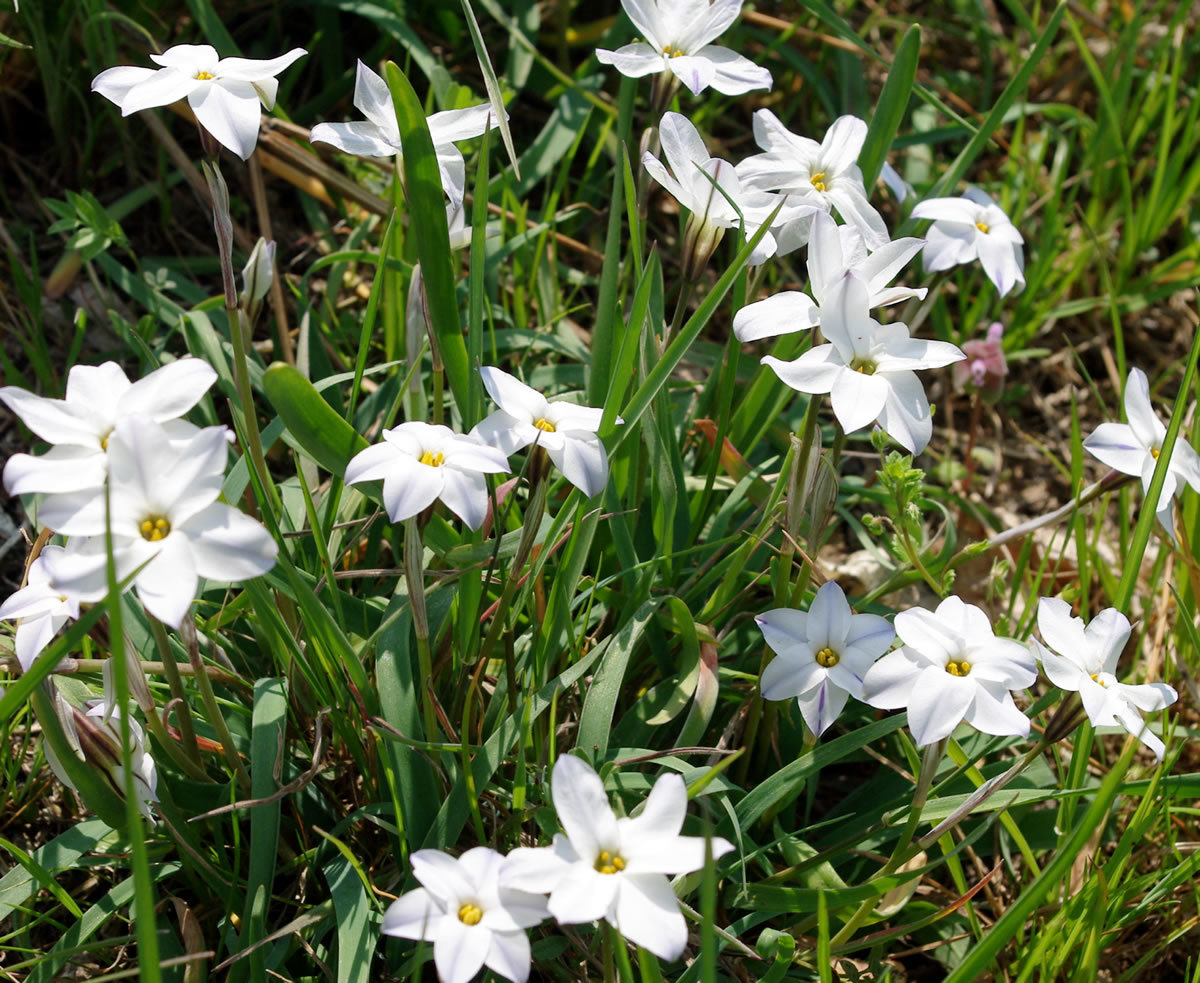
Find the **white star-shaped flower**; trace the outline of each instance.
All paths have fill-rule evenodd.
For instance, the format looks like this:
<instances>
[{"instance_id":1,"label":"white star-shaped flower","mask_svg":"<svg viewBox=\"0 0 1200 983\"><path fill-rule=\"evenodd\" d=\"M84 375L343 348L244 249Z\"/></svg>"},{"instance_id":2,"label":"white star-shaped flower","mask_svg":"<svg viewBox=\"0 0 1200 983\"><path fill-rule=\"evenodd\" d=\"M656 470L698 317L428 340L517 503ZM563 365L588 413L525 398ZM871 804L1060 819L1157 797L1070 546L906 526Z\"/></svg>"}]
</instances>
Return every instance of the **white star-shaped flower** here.
<instances>
[{"instance_id":1,"label":"white star-shaped flower","mask_svg":"<svg viewBox=\"0 0 1200 983\"><path fill-rule=\"evenodd\" d=\"M605 447L597 435L604 410L561 400L549 401L540 393L498 368L486 366L479 369L486 389L499 408L474 427L472 436L508 456L533 443L542 448L567 479L589 497L599 494L608 481L608 462Z\"/></svg>"},{"instance_id":2,"label":"white star-shaped flower","mask_svg":"<svg viewBox=\"0 0 1200 983\"><path fill-rule=\"evenodd\" d=\"M904 323L882 325L869 316L870 297L865 281L848 271L827 290L821 316L821 332L829 343L814 347L790 363L767 355L763 359L791 389L812 394L830 393L833 412L847 434L877 421L890 436L914 454L922 452L933 434L929 404L916 370L941 367L963 359L965 355L953 344L911 338Z\"/></svg>"},{"instance_id":3,"label":"white star-shaped flower","mask_svg":"<svg viewBox=\"0 0 1200 983\"><path fill-rule=\"evenodd\" d=\"M19 620L15 635L15 651L22 670L27 671L37 656L50 642L64 624L79 617L80 599L65 591L53 582L47 568L47 560L67 551L63 547L47 545L30 566L26 586L9 596L0 607L0 620Z\"/></svg>"},{"instance_id":4,"label":"white star-shaped flower","mask_svg":"<svg viewBox=\"0 0 1200 983\"><path fill-rule=\"evenodd\" d=\"M755 89L770 89L772 82L770 73L734 51L710 43L728 28L740 14L744 0L622 0L623 9L645 40L626 45L614 51L599 48L595 54L601 63L611 65L628 77L639 78L652 73L670 72L696 96L709 86L726 95L739 95Z\"/></svg>"},{"instance_id":5,"label":"white star-shaped flower","mask_svg":"<svg viewBox=\"0 0 1200 983\"><path fill-rule=\"evenodd\" d=\"M895 629L904 646L884 656L867 671L863 681L863 701L885 710L907 707L909 728L918 747L947 738L963 720L984 733L995 735L1028 735L1031 722L1015 705L1010 691L1029 687L1037 676L1036 664L1030 648L1015 640L996 636L984 611L952 595L941 602L933 613L917 607L900 612L894 619Z\"/></svg>"},{"instance_id":6,"label":"white star-shaped flower","mask_svg":"<svg viewBox=\"0 0 1200 983\"><path fill-rule=\"evenodd\" d=\"M986 274L1003 296L1015 287L1024 287L1023 238L1009 218L986 193L976 188L969 188L962 197L934 198L919 202L910 214L913 219L932 219L933 223L926 234L923 262L926 271L935 272L979 259Z\"/></svg>"},{"instance_id":7,"label":"white star-shaped flower","mask_svg":"<svg viewBox=\"0 0 1200 983\"><path fill-rule=\"evenodd\" d=\"M107 442L119 420L142 417L166 425L172 440L189 439L198 429L177 419L196 405L217 378L216 372L202 359L188 358L166 364L132 384L115 361L96 366L74 365L68 374L64 400L38 396L13 386L0 388L0 399L37 435L54 446L47 453L36 457L25 454L12 455L4 468L4 485L10 494L55 493L100 488L108 473Z\"/></svg>"},{"instance_id":8,"label":"white star-shaped flower","mask_svg":"<svg viewBox=\"0 0 1200 983\"><path fill-rule=\"evenodd\" d=\"M556 834L550 848L518 848L508 856L502 876L506 883L529 892L549 893L549 911L561 925L606 920L627 939L668 961L678 959L687 944L687 929L667 875L693 872L705 866L705 838L679 835L686 815L687 793L683 780L676 774L664 774L655 783L642 811L637 816L616 818L597 772L577 757L564 754L554 766L551 789L554 805L566 835ZM708 847L714 859L734 849L728 841L714 836Z\"/></svg>"},{"instance_id":9,"label":"white star-shaped flower","mask_svg":"<svg viewBox=\"0 0 1200 983\"><path fill-rule=\"evenodd\" d=\"M869 203L857 159L867 135L867 123L853 116L843 116L835 120L820 143L791 133L770 110L760 109L754 113L753 126L756 143L765 152L745 159L736 168L743 187L798 196L825 211L836 210L843 220L857 229L869 250L882 249L890 240L882 217ZM811 233L811 214L796 214L777 233L780 253L787 253L805 244Z\"/></svg>"},{"instance_id":10,"label":"white star-shaped flower","mask_svg":"<svg viewBox=\"0 0 1200 983\"><path fill-rule=\"evenodd\" d=\"M1144 492L1148 491L1166 432L1166 428L1155 413L1150 403L1148 381L1144 371L1132 367L1126 382L1124 401L1127 424L1107 422L1101 424L1083 442L1084 448L1106 465L1119 472L1140 477ZM1173 511L1174 496L1186 482L1195 490L1200 491L1200 458L1181 432L1173 447L1168 469L1155 510L1158 520L1167 534L1174 538Z\"/></svg>"},{"instance_id":11,"label":"white star-shaped flower","mask_svg":"<svg viewBox=\"0 0 1200 983\"><path fill-rule=\"evenodd\" d=\"M184 44L171 47L160 55L150 55L151 60L163 67L157 70L128 66L111 68L97 75L92 83L92 89L119 106L124 117L141 110L167 105L185 97L199 123L221 144L245 160L254 152L260 124L260 104L269 111L274 107L278 86L277 75L307 53L303 48L295 48L275 59L220 58L213 46Z\"/></svg>"},{"instance_id":12,"label":"white star-shaped flower","mask_svg":"<svg viewBox=\"0 0 1200 983\"><path fill-rule=\"evenodd\" d=\"M819 587L807 613L788 608L774 609L755 618L764 638L776 655L761 674L760 687L763 697L772 701L796 697L802 715L811 732L818 737L830 726L841 712L849 696L861 699L863 675L890 646L895 636L892 626L881 616L853 613L839 584L830 581Z\"/></svg>"},{"instance_id":13,"label":"white star-shaped flower","mask_svg":"<svg viewBox=\"0 0 1200 983\"><path fill-rule=\"evenodd\" d=\"M487 514L488 494L485 474L510 471L506 455L472 436L453 433L447 426L410 421L382 433L383 441L360 451L347 465L345 480L347 484L383 479L384 507L393 522L400 522L417 515L439 499L472 529L478 529Z\"/></svg>"},{"instance_id":14,"label":"white star-shaped flower","mask_svg":"<svg viewBox=\"0 0 1200 983\"><path fill-rule=\"evenodd\" d=\"M814 215L807 265L813 298L800 291L783 291L764 300L747 305L736 313L733 326L736 337L744 342L791 333L817 326L821 321L821 308L831 287L849 271L866 282L869 309L891 305L910 298L924 299L926 288L890 287L890 282L925 244L921 239L903 238L888 243L870 254L857 228L847 225L838 226L828 213L818 211Z\"/></svg>"},{"instance_id":15,"label":"white star-shaped flower","mask_svg":"<svg viewBox=\"0 0 1200 983\"><path fill-rule=\"evenodd\" d=\"M359 60L353 103L367 119L343 123L320 123L311 129L310 141L328 143L347 153L358 156L389 157L402 153L398 123L390 91L385 80ZM438 112L428 117L427 122L437 159L443 187L453 207L460 205L465 194L466 172L464 158L454 144L459 141L481 136L489 127L494 116L491 104L485 103L463 109Z\"/></svg>"},{"instance_id":16,"label":"white star-shaped flower","mask_svg":"<svg viewBox=\"0 0 1200 983\"><path fill-rule=\"evenodd\" d=\"M175 445L164 428L148 419L130 416L119 420L109 440L109 494L114 557L119 580L136 573L133 586L148 612L166 624L178 629L195 597L200 577L220 582L239 582L266 573L273 565L279 547L259 522L217 499L222 490L229 435L225 427L199 429L191 439ZM53 582L87 601L105 595L107 589L105 552L102 547L106 527L105 494L82 491L49 496L39 515L47 526L66 536L99 537L93 549L86 545L77 555L68 552L47 558L47 569Z\"/></svg>"},{"instance_id":17,"label":"white star-shaped flower","mask_svg":"<svg viewBox=\"0 0 1200 983\"><path fill-rule=\"evenodd\" d=\"M1151 749L1160 762L1163 757L1165 745L1146 725L1138 711L1160 711L1177 700L1178 695L1173 688L1161 682L1139 685L1122 684L1114 675L1119 657L1131 633L1129 620L1114 608L1103 609L1086 627L1080 618L1072 617L1070 605L1062 599L1044 597L1039 600L1038 626L1046 645L1034 639L1037 652L1047 676L1061 690L1079 692L1086 713L1094 727L1119 725Z\"/></svg>"},{"instance_id":18,"label":"white star-shaped flower","mask_svg":"<svg viewBox=\"0 0 1200 983\"><path fill-rule=\"evenodd\" d=\"M419 850L411 856L413 872L422 887L404 894L390 905L381 925L383 934L433 942L435 966L441 983L466 983L485 965L497 974L516 983L524 983L530 974L531 952L526 930L549 916L544 898L507 887L501 878L504 857L488 847L474 847L457 859L435 850Z\"/></svg>"}]
</instances>

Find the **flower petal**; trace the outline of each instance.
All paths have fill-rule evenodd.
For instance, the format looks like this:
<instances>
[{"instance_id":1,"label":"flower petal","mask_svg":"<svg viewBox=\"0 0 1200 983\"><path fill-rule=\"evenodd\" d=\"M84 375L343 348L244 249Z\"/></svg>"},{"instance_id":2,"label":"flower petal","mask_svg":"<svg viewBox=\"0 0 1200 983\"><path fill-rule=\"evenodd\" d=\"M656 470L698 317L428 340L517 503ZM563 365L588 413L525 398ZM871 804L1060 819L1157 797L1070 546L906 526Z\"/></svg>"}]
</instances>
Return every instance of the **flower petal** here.
<instances>
[{"instance_id":1,"label":"flower petal","mask_svg":"<svg viewBox=\"0 0 1200 983\"><path fill-rule=\"evenodd\" d=\"M621 845L625 848L629 837L670 836L675 837L682 828L687 809L687 790L682 778L676 773L666 773L657 778L641 810L636 816L626 819L622 830ZM684 872L683 867L669 872Z\"/></svg>"},{"instance_id":2,"label":"flower petal","mask_svg":"<svg viewBox=\"0 0 1200 983\"><path fill-rule=\"evenodd\" d=\"M827 677L820 685L810 692L798 697L798 706L807 726L814 736L820 737L836 719L845 707L849 694L846 690L835 684Z\"/></svg>"},{"instance_id":3,"label":"flower petal","mask_svg":"<svg viewBox=\"0 0 1200 983\"><path fill-rule=\"evenodd\" d=\"M566 478L589 498L601 493L608 481L608 465L605 447L596 434L583 431L562 432L563 441L560 447L546 446L547 453Z\"/></svg>"},{"instance_id":4,"label":"flower petal","mask_svg":"<svg viewBox=\"0 0 1200 983\"><path fill-rule=\"evenodd\" d=\"M439 150L447 145L460 141L478 137L496 123L493 109L490 103L485 102L474 106L434 113L427 120L432 142Z\"/></svg>"},{"instance_id":5,"label":"flower petal","mask_svg":"<svg viewBox=\"0 0 1200 983\"><path fill-rule=\"evenodd\" d=\"M490 945L484 962L493 972L516 983L525 983L529 976L531 964L531 948L528 936L524 930L512 932L491 931Z\"/></svg>"},{"instance_id":6,"label":"flower petal","mask_svg":"<svg viewBox=\"0 0 1200 983\"><path fill-rule=\"evenodd\" d=\"M728 96L735 96L759 89L770 89L773 81L769 70L756 64L749 59L727 48L714 45L706 45L696 52L696 57L707 61L714 69L708 84L717 91ZM668 64L676 59L669 59Z\"/></svg>"},{"instance_id":7,"label":"flower petal","mask_svg":"<svg viewBox=\"0 0 1200 983\"><path fill-rule=\"evenodd\" d=\"M932 421L931 412L923 386L916 374L910 371L885 373L888 390L883 408L878 418L880 426L895 440L914 454L919 454L924 450L932 436Z\"/></svg>"},{"instance_id":8,"label":"flower petal","mask_svg":"<svg viewBox=\"0 0 1200 983\"><path fill-rule=\"evenodd\" d=\"M480 925L469 926L456 917L443 917L434 944L434 959L440 983L468 983L483 966L491 946L492 934Z\"/></svg>"},{"instance_id":9,"label":"flower petal","mask_svg":"<svg viewBox=\"0 0 1200 983\"><path fill-rule=\"evenodd\" d=\"M100 449L101 422L88 415L82 407L75 407L63 400L42 397L14 386L0 387L0 399L30 430L51 444L68 444Z\"/></svg>"},{"instance_id":10,"label":"flower petal","mask_svg":"<svg viewBox=\"0 0 1200 983\"><path fill-rule=\"evenodd\" d=\"M1015 288L1023 287L1025 282L1024 274L1017 260L1017 252L1020 248L998 237L980 232L976 238L976 248L985 273L994 284L1002 298Z\"/></svg>"},{"instance_id":11,"label":"flower petal","mask_svg":"<svg viewBox=\"0 0 1200 983\"><path fill-rule=\"evenodd\" d=\"M390 157L399 152L400 147L387 141L383 132L377 125L369 121L354 121L345 123L320 123L313 127L310 133L310 143L325 142L346 153L358 156L379 157Z\"/></svg>"},{"instance_id":12,"label":"flower petal","mask_svg":"<svg viewBox=\"0 0 1200 983\"><path fill-rule=\"evenodd\" d=\"M1148 380L1145 373L1140 369L1135 367L1130 370L1127 380L1124 397L1124 406L1128 423L1137 442L1144 448L1159 448L1165 436L1167 430L1155 413L1150 402Z\"/></svg>"},{"instance_id":13,"label":"flower petal","mask_svg":"<svg viewBox=\"0 0 1200 983\"><path fill-rule=\"evenodd\" d=\"M562 755L556 763L552 775L552 797L560 823L583 862L590 863L602 847L616 846L617 836L616 819L599 776L591 767L574 755Z\"/></svg>"},{"instance_id":14,"label":"flower petal","mask_svg":"<svg viewBox=\"0 0 1200 983\"><path fill-rule=\"evenodd\" d=\"M905 647L883 655L868 671L863 679L863 690L861 699L872 706L883 709L896 709L906 705L923 665L912 659Z\"/></svg>"},{"instance_id":15,"label":"flower petal","mask_svg":"<svg viewBox=\"0 0 1200 983\"><path fill-rule=\"evenodd\" d=\"M506 412L520 420L531 423L545 415L549 406L544 396L510 374L493 366L483 366L478 370L488 393L495 403Z\"/></svg>"},{"instance_id":16,"label":"flower petal","mask_svg":"<svg viewBox=\"0 0 1200 983\"><path fill-rule=\"evenodd\" d=\"M203 578L236 583L264 574L273 567L279 546L261 523L231 506L220 502L214 502L190 518L177 530L189 538L196 572Z\"/></svg>"},{"instance_id":17,"label":"flower petal","mask_svg":"<svg viewBox=\"0 0 1200 983\"><path fill-rule=\"evenodd\" d=\"M838 651L845 642L850 629L852 614L849 604L841 587L835 581L831 580L823 584L816 592L809 608L807 625L808 639L813 648L822 648L828 645Z\"/></svg>"},{"instance_id":18,"label":"flower petal","mask_svg":"<svg viewBox=\"0 0 1200 983\"><path fill-rule=\"evenodd\" d=\"M241 80L218 84L210 83L188 95L188 101L199 123L221 144L244 160L248 160L256 145L261 117L259 97L252 85Z\"/></svg>"},{"instance_id":19,"label":"flower petal","mask_svg":"<svg viewBox=\"0 0 1200 983\"><path fill-rule=\"evenodd\" d=\"M997 686L985 685L976 685L974 699L966 713L966 722L986 734L1001 736L1009 735L1020 736L1028 735L1030 728L1030 719L1017 708L1009 692Z\"/></svg>"},{"instance_id":20,"label":"flower petal","mask_svg":"<svg viewBox=\"0 0 1200 983\"><path fill-rule=\"evenodd\" d=\"M418 514L439 498L444 486L443 469L425 465L407 456L398 455L393 470L384 478L383 495L385 508L392 522L401 522Z\"/></svg>"},{"instance_id":21,"label":"flower petal","mask_svg":"<svg viewBox=\"0 0 1200 983\"><path fill-rule=\"evenodd\" d=\"M64 444L53 446L43 455L14 454L6 462L3 473L3 484L9 494L15 496L34 493L62 493L94 490L98 492L102 487L108 474L108 458L102 450Z\"/></svg>"},{"instance_id":22,"label":"flower petal","mask_svg":"<svg viewBox=\"0 0 1200 983\"><path fill-rule=\"evenodd\" d=\"M734 317L733 327L735 335L742 343L792 333L811 328L819 323L820 313L813 301L807 294L799 291L785 291L740 309Z\"/></svg>"},{"instance_id":23,"label":"flower petal","mask_svg":"<svg viewBox=\"0 0 1200 983\"><path fill-rule=\"evenodd\" d=\"M499 876L500 886L532 893L547 894L552 892L562 877L572 868L553 848L540 848L518 847L507 855Z\"/></svg>"},{"instance_id":24,"label":"flower petal","mask_svg":"<svg viewBox=\"0 0 1200 983\"><path fill-rule=\"evenodd\" d=\"M926 746L949 736L962 721L970 706L978 687L967 678L954 677L943 669L935 666L929 666L920 673L914 684L908 704L909 728L918 747Z\"/></svg>"},{"instance_id":25,"label":"flower petal","mask_svg":"<svg viewBox=\"0 0 1200 983\"><path fill-rule=\"evenodd\" d=\"M478 530L486 516L489 498L486 480L480 472L461 470L455 467L442 467L443 485L439 495L444 504L472 530Z\"/></svg>"},{"instance_id":26,"label":"flower petal","mask_svg":"<svg viewBox=\"0 0 1200 983\"><path fill-rule=\"evenodd\" d=\"M615 67L620 73L628 77L637 78L650 74L667 70L666 62L661 52L644 42L637 42L620 47L614 51L603 49L596 49L596 57L599 62Z\"/></svg>"},{"instance_id":27,"label":"flower petal","mask_svg":"<svg viewBox=\"0 0 1200 983\"><path fill-rule=\"evenodd\" d=\"M117 409L120 414L143 415L161 423L184 415L196 405L217 379L217 372L201 358L183 358L163 365L131 385L120 398Z\"/></svg>"},{"instance_id":28,"label":"flower petal","mask_svg":"<svg viewBox=\"0 0 1200 983\"><path fill-rule=\"evenodd\" d=\"M174 68L163 68L153 73L128 90L121 104L122 116L127 116L135 112L150 108L165 106L191 95L199 90L211 89L217 87L210 81L199 80Z\"/></svg>"},{"instance_id":29,"label":"flower petal","mask_svg":"<svg viewBox=\"0 0 1200 983\"><path fill-rule=\"evenodd\" d=\"M136 577L135 586L139 598L148 612L172 628L179 629L196 595L198 579L190 543L185 536L172 533L162 540L158 553Z\"/></svg>"},{"instance_id":30,"label":"flower petal","mask_svg":"<svg viewBox=\"0 0 1200 983\"><path fill-rule=\"evenodd\" d=\"M1125 474L1140 475L1147 459L1154 460L1149 453L1149 448L1138 439L1130 425L1107 422L1101 424L1084 440L1083 445L1085 449L1108 467Z\"/></svg>"},{"instance_id":31,"label":"flower petal","mask_svg":"<svg viewBox=\"0 0 1200 983\"><path fill-rule=\"evenodd\" d=\"M670 70L694 95L698 95L711 84L716 74L716 64L706 57L694 55L682 55L666 59L667 66Z\"/></svg>"},{"instance_id":32,"label":"flower petal","mask_svg":"<svg viewBox=\"0 0 1200 983\"><path fill-rule=\"evenodd\" d=\"M867 136L868 128L865 121L852 115L844 115L836 119L826 132L821 144L821 165L839 174L856 165L857 160Z\"/></svg>"},{"instance_id":33,"label":"flower petal","mask_svg":"<svg viewBox=\"0 0 1200 983\"><path fill-rule=\"evenodd\" d=\"M687 929L676 898L666 877L658 874L623 875L617 900L615 916L609 920L626 939L646 949L661 959L673 961L681 956L687 943Z\"/></svg>"},{"instance_id":34,"label":"flower petal","mask_svg":"<svg viewBox=\"0 0 1200 983\"><path fill-rule=\"evenodd\" d=\"M887 380L881 375L869 375L849 369L840 372L831 390L831 402L834 413L845 432L852 433L873 423L882 413L891 391Z\"/></svg>"},{"instance_id":35,"label":"flower petal","mask_svg":"<svg viewBox=\"0 0 1200 983\"><path fill-rule=\"evenodd\" d=\"M861 234L868 248L874 250L881 248L890 242L886 226L880 214L869 202L862 188L862 174L857 174L857 182L848 182L845 178L841 179L825 193L843 220L857 229ZM853 166L853 172L857 173L857 166Z\"/></svg>"},{"instance_id":36,"label":"flower petal","mask_svg":"<svg viewBox=\"0 0 1200 983\"><path fill-rule=\"evenodd\" d=\"M606 918L627 875L623 873L608 875L594 871L591 861L574 864L559 881L549 898L548 910L560 924L574 924L594 921Z\"/></svg>"},{"instance_id":37,"label":"flower petal","mask_svg":"<svg viewBox=\"0 0 1200 983\"><path fill-rule=\"evenodd\" d=\"M217 67L216 77L223 79L231 79L254 82L277 76L297 60L307 54L306 49L295 47L284 54L271 59L251 59L239 57L232 57L221 59Z\"/></svg>"},{"instance_id":38,"label":"flower petal","mask_svg":"<svg viewBox=\"0 0 1200 983\"><path fill-rule=\"evenodd\" d=\"M99 73L91 82L91 90L100 94L118 106L121 106L129 92L135 87L156 73L156 70L142 67L118 66Z\"/></svg>"},{"instance_id":39,"label":"flower petal","mask_svg":"<svg viewBox=\"0 0 1200 983\"><path fill-rule=\"evenodd\" d=\"M412 853L411 860L414 876L430 894L449 913L454 913L465 900L474 900L481 886L468 876L468 870L461 861L439 850L425 849Z\"/></svg>"},{"instance_id":40,"label":"flower petal","mask_svg":"<svg viewBox=\"0 0 1200 983\"><path fill-rule=\"evenodd\" d=\"M764 356L761 362L771 368L786 385L797 391L813 394L824 394L830 392L841 374L848 371L831 343L814 347L793 361L783 361L773 356Z\"/></svg>"},{"instance_id":41,"label":"flower petal","mask_svg":"<svg viewBox=\"0 0 1200 983\"><path fill-rule=\"evenodd\" d=\"M383 934L416 940L433 941L436 937L436 930L443 916L443 911L437 906L429 892L423 888L419 888L402 895L388 906L383 919L381 929Z\"/></svg>"},{"instance_id":42,"label":"flower petal","mask_svg":"<svg viewBox=\"0 0 1200 983\"><path fill-rule=\"evenodd\" d=\"M1115 608L1107 608L1098 613L1083 631L1083 643L1097 668L1083 667L1092 672L1103 671L1114 673L1120 656L1131 634L1131 626L1127 618ZM1039 607L1039 628L1041 623Z\"/></svg>"},{"instance_id":43,"label":"flower petal","mask_svg":"<svg viewBox=\"0 0 1200 983\"><path fill-rule=\"evenodd\" d=\"M764 669L758 682L763 699L780 700L801 696L819 686L828 672L813 659L811 646L805 645L801 651L792 650L785 654L779 654Z\"/></svg>"}]
</instances>

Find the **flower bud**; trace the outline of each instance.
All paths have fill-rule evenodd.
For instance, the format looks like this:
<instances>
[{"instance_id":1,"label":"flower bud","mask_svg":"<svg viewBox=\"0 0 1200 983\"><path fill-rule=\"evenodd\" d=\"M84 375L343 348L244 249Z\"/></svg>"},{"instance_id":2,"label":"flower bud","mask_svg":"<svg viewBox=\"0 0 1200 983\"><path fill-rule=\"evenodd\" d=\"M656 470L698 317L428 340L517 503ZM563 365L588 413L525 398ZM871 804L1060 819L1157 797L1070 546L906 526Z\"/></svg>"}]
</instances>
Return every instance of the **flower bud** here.
<instances>
[{"instance_id":1,"label":"flower bud","mask_svg":"<svg viewBox=\"0 0 1200 983\"><path fill-rule=\"evenodd\" d=\"M274 264L276 244L273 240L269 242L260 237L257 241L242 272L243 290L239 299L242 305L248 312L263 300L269 291L274 277Z\"/></svg>"},{"instance_id":2,"label":"flower bud","mask_svg":"<svg viewBox=\"0 0 1200 983\"><path fill-rule=\"evenodd\" d=\"M724 236L725 229L710 222L707 217L693 213L688 219L684 234L682 261L682 275L687 282L698 282L716 248Z\"/></svg>"},{"instance_id":3,"label":"flower bud","mask_svg":"<svg viewBox=\"0 0 1200 983\"><path fill-rule=\"evenodd\" d=\"M967 389L976 390L986 402L995 402L1002 394L1007 365L1002 343L1004 330L1001 322L992 322L985 339L975 339L965 342L962 347L967 359L954 364L952 370L955 389L961 392Z\"/></svg>"}]
</instances>

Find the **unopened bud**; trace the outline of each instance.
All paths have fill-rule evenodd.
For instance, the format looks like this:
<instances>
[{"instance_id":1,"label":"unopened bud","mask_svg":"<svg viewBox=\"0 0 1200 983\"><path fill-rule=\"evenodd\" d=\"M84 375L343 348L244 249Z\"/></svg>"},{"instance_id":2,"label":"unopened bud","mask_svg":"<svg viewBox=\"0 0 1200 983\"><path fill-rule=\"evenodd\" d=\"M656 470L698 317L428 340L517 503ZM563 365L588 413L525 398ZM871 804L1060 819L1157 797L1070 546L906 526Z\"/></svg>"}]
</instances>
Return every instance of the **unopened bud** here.
<instances>
[{"instance_id":1,"label":"unopened bud","mask_svg":"<svg viewBox=\"0 0 1200 983\"><path fill-rule=\"evenodd\" d=\"M724 236L725 228L710 223L706 216L699 216L693 213L689 218L685 227L682 260L682 275L687 282L698 282L707 266L712 255Z\"/></svg>"},{"instance_id":2,"label":"unopened bud","mask_svg":"<svg viewBox=\"0 0 1200 983\"><path fill-rule=\"evenodd\" d=\"M261 236L257 241L242 272L243 288L239 300L253 322L257 307L269 292L274 276L274 264L276 245L274 241L268 242Z\"/></svg>"}]
</instances>

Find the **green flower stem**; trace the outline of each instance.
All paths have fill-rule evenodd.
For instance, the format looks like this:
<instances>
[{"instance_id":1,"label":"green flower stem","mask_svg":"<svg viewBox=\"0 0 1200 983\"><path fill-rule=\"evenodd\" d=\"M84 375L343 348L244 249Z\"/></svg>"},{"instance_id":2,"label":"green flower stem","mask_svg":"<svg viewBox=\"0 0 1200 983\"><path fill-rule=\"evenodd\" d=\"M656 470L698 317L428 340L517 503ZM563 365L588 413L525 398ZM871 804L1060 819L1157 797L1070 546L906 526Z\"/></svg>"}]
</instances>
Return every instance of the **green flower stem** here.
<instances>
[{"instance_id":1,"label":"green flower stem","mask_svg":"<svg viewBox=\"0 0 1200 983\"><path fill-rule=\"evenodd\" d=\"M149 619L151 629L162 659L162 664L173 699L178 700L179 710L177 715L182 742L188 758L198 763L200 758L190 706L172 650L165 626L152 615ZM157 717L156 712L150 712L147 717Z\"/></svg>"},{"instance_id":2,"label":"green flower stem","mask_svg":"<svg viewBox=\"0 0 1200 983\"><path fill-rule=\"evenodd\" d=\"M605 927L611 940L611 950L616 958L616 966L621 983L636 983L627 946L623 938L615 928L605 922Z\"/></svg>"},{"instance_id":3,"label":"green flower stem","mask_svg":"<svg viewBox=\"0 0 1200 983\"><path fill-rule=\"evenodd\" d=\"M249 793L251 786L250 777L237 751L232 735L225 722L207 673L204 668L199 651L198 639L193 636L188 645L190 659L194 670L193 677L196 681L211 724L221 745L224 755L244 792ZM191 628L189 622L185 619L184 624Z\"/></svg>"},{"instance_id":4,"label":"green flower stem","mask_svg":"<svg viewBox=\"0 0 1200 983\"><path fill-rule=\"evenodd\" d=\"M417 643L422 710L426 741L436 741L440 738L432 694L432 663L428 619L425 602L423 548L418 518L412 518L405 521L404 552L405 579L408 591Z\"/></svg>"},{"instance_id":5,"label":"green flower stem","mask_svg":"<svg viewBox=\"0 0 1200 983\"><path fill-rule=\"evenodd\" d=\"M155 736L159 743L177 766L191 779L201 782L209 782L210 778L198 761L185 754L178 741L172 738L159 714L153 710L145 716L148 730Z\"/></svg>"},{"instance_id":6,"label":"green flower stem","mask_svg":"<svg viewBox=\"0 0 1200 983\"><path fill-rule=\"evenodd\" d=\"M934 778L947 746L947 738L925 747L908 817L890 857L875 877L886 876L898 870L907 859L906 855L921 821L921 814ZM830 939L830 948L835 948L848 940L876 909L879 899L874 896L863 901L845 925Z\"/></svg>"}]
</instances>

